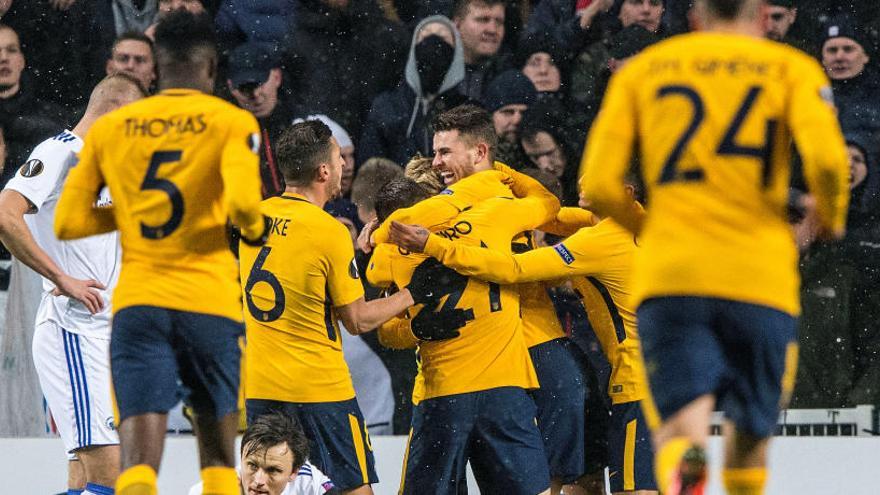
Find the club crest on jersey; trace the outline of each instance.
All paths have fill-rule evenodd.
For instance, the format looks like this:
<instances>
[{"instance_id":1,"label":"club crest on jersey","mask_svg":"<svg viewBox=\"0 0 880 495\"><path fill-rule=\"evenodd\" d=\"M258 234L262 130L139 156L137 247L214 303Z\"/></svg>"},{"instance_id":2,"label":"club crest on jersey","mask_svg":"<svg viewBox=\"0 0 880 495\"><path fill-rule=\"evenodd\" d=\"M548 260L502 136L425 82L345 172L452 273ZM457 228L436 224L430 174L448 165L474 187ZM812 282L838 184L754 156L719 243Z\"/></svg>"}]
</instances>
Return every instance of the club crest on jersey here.
<instances>
[{"instance_id":1,"label":"club crest on jersey","mask_svg":"<svg viewBox=\"0 0 880 495\"><path fill-rule=\"evenodd\" d=\"M349 266L349 275L354 279L359 279L360 275L354 258L353 258Z\"/></svg>"},{"instance_id":2,"label":"club crest on jersey","mask_svg":"<svg viewBox=\"0 0 880 495\"><path fill-rule=\"evenodd\" d=\"M247 144L250 149L254 154L258 154L260 146L260 138L259 134L255 133L251 133L247 139Z\"/></svg>"},{"instance_id":3,"label":"club crest on jersey","mask_svg":"<svg viewBox=\"0 0 880 495\"><path fill-rule=\"evenodd\" d=\"M574 257L566 247L561 243L560 243L552 247L560 256L567 266L574 262Z\"/></svg>"},{"instance_id":4,"label":"club crest on jersey","mask_svg":"<svg viewBox=\"0 0 880 495\"><path fill-rule=\"evenodd\" d=\"M24 165L22 165L19 171L20 175L26 178L30 178L38 176L44 169L44 165L40 160L36 159L32 159L27 161Z\"/></svg>"}]
</instances>

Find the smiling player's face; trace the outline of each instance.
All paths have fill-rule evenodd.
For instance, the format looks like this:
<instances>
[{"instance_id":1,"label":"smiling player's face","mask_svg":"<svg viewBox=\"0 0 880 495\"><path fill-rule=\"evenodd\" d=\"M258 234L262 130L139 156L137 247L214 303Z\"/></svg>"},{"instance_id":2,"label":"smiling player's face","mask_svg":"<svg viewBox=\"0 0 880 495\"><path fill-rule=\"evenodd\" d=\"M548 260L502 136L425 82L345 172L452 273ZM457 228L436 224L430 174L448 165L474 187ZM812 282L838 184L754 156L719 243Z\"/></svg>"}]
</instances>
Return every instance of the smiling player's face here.
<instances>
[{"instance_id":1,"label":"smiling player's face","mask_svg":"<svg viewBox=\"0 0 880 495\"><path fill-rule=\"evenodd\" d=\"M434 145L435 156L432 164L434 169L440 174L446 186L453 184L475 172L475 148L471 146L462 138L457 130L435 132L433 145Z\"/></svg>"}]
</instances>

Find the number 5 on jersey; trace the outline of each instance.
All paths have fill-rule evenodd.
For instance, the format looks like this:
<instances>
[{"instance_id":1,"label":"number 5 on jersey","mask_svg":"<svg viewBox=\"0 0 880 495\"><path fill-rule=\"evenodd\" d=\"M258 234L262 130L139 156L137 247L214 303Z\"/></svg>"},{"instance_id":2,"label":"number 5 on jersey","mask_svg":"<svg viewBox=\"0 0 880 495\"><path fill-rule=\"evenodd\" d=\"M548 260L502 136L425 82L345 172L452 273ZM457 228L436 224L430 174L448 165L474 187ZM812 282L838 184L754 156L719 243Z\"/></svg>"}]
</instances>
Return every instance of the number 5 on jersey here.
<instances>
[{"instance_id":1,"label":"number 5 on jersey","mask_svg":"<svg viewBox=\"0 0 880 495\"><path fill-rule=\"evenodd\" d=\"M180 162L182 154L181 150L154 151L149 166L141 186L141 191L157 190L166 193L171 204L171 215L165 223L154 227L141 222L140 227L142 237L155 240L162 239L172 233L180 226L184 212L184 202L181 192L174 183L166 179L159 179L157 175L160 167L164 164Z\"/></svg>"}]
</instances>

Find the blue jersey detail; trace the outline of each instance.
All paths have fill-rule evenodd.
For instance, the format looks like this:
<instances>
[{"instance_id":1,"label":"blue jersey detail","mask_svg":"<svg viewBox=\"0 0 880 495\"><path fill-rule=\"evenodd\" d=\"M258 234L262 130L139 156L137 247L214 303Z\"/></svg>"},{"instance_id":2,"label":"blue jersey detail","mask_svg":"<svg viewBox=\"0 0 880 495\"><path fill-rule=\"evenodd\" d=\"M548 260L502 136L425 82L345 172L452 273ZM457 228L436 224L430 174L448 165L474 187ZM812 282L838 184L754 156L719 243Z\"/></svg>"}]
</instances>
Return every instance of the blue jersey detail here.
<instances>
[{"instance_id":1,"label":"blue jersey detail","mask_svg":"<svg viewBox=\"0 0 880 495\"><path fill-rule=\"evenodd\" d=\"M553 248L560 256L567 266L574 262L574 256L570 252L564 245L563 243L559 243L553 247Z\"/></svg>"}]
</instances>

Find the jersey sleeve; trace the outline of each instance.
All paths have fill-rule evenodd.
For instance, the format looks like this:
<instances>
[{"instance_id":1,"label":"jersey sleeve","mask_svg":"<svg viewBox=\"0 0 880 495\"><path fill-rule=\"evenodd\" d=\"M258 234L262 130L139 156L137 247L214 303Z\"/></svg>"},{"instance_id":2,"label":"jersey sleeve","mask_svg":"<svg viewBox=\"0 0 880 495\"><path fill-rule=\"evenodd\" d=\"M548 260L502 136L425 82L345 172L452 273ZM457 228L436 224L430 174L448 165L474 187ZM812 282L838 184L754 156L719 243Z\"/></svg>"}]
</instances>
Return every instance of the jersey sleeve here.
<instances>
[{"instance_id":1,"label":"jersey sleeve","mask_svg":"<svg viewBox=\"0 0 880 495\"><path fill-rule=\"evenodd\" d=\"M539 230L556 235L566 237L572 235L582 228L594 226L599 222L599 218L589 211L579 207L563 207L559 211L554 219L540 226Z\"/></svg>"},{"instance_id":2,"label":"jersey sleeve","mask_svg":"<svg viewBox=\"0 0 880 495\"><path fill-rule=\"evenodd\" d=\"M442 225L454 218L463 210L481 201L497 195L500 189L508 190L499 184L509 181L509 177L504 173L496 171L490 171L479 173L461 180L435 196L424 200L408 208L399 209L392 214L374 232L372 238L376 245L388 242L391 221L396 221L400 223L421 225L429 229Z\"/></svg>"},{"instance_id":3,"label":"jersey sleeve","mask_svg":"<svg viewBox=\"0 0 880 495\"><path fill-rule=\"evenodd\" d=\"M631 207L632 202L627 196L624 186L624 178L629 168L637 129L636 108L636 96L630 81L635 64L630 64L613 76L610 82L599 113L593 126L590 131L585 152L582 159L579 185L584 194L591 202L591 208L601 215L614 217L621 225L635 231L639 229L641 218L635 214Z\"/></svg>"},{"instance_id":4,"label":"jersey sleeve","mask_svg":"<svg viewBox=\"0 0 880 495\"><path fill-rule=\"evenodd\" d=\"M5 188L16 191L23 195L33 207L32 213L36 213L55 189L64 172L66 156L61 154L61 150L51 141L45 141L35 148L26 161L17 172L7 183Z\"/></svg>"},{"instance_id":5,"label":"jersey sleeve","mask_svg":"<svg viewBox=\"0 0 880 495\"><path fill-rule=\"evenodd\" d=\"M330 296L334 307L339 307L347 305L364 296L364 292L355 260L355 255L350 235L345 226L333 218L333 231L329 233L323 248L327 260L328 276L327 280Z\"/></svg>"},{"instance_id":6,"label":"jersey sleeve","mask_svg":"<svg viewBox=\"0 0 880 495\"><path fill-rule=\"evenodd\" d=\"M385 288L389 287L394 282L391 267L391 260L388 250L393 247L388 244L379 244L374 251L367 266L366 275L366 280L372 285L376 287Z\"/></svg>"},{"instance_id":7,"label":"jersey sleeve","mask_svg":"<svg viewBox=\"0 0 880 495\"><path fill-rule=\"evenodd\" d=\"M220 168L224 186L224 199L226 208L232 222L240 228L243 236L249 239L259 238L263 232L264 224L259 206L262 198L259 168L259 150L260 140L259 127L255 118L249 112L240 112L229 116L229 129L226 142L222 151Z\"/></svg>"},{"instance_id":8,"label":"jersey sleeve","mask_svg":"<svg viewBox=\"0 0 880 495\"><path fill-rule=\"evenodd\" d=\"M511 238L520 232L532 230L556 218L560 205L558 198L542 187L541 190L532 191L530 197L510 200L503 210L504 215L498 218L499 225L504 225Z\"/></svg>"},{"instance_id":9,"label":"jersey sleeve","mask_svg":"<svg viewBox=\"0 0 880 495\"><path fill-rule=\"evenodd\" d=\"M113 207L96 207L96 201L105 182L100 166L100 150L101 142L108 134L100 119L92 128L87 136L76 167L72 168L62 189L56 209L54 228L58 240L70 240L110 232L116 229Z\"/></svg>"},{"instance_id":10,"label":"jersey sleeve","mask_svg":"<svg viewBox=\"0 0 880 495\"><path fill-rule=\"evenodd\" d=\"M430 236L424 252L464 275L471 276L487 281L504 284L553 280L578 275L588 275L601 272L603 265L602 257L597 255L603 251L600 232L591 228L586 228L579 231L561 243L551 247L542 247L525 253L512 255L507 253L456 243L442 237L434 235Z\"/></svg>"},{"instance_id":11,"label":"jersey sleeve","mask_svg":"<svg viewBox=\"0 0 880 495\"><path fill-rule=\"evenodd\" d=\"M381 345L391 349L412 349L417 347L419 340L413 335L411 325L411 318L394 317L379 327L378 332L378 338Z\"/></svg>"},{"instance_id":12,"label":"jersey sleeve","mask_svg":"<svg viewBox=\"0 0 880 495\"><path fill-rule=\"evenodd\" d=\"M802 159L804 175L810 190L816 200L817 212L823 225L835 232L843 232L850 195L848 185L849 163L845 142L834 110L830 84L818 65L813 60L804 60L801 67L791 73L791 99L788 105L788 124L791 129L798 151Z\"/></svg>"}]
</instances>

